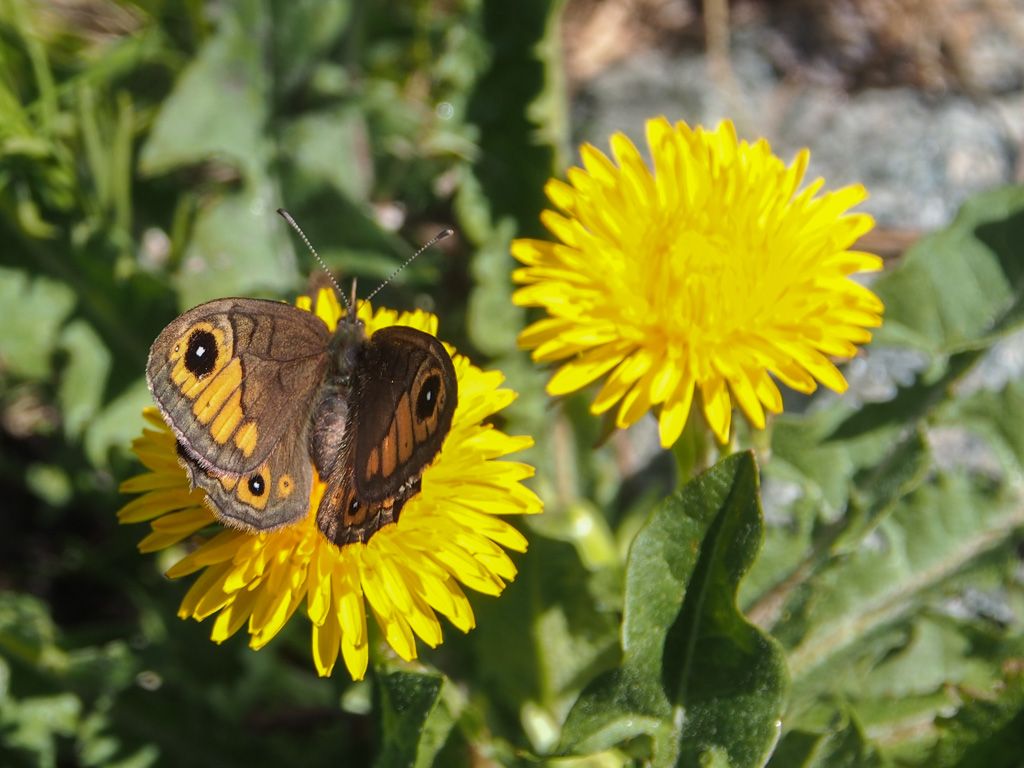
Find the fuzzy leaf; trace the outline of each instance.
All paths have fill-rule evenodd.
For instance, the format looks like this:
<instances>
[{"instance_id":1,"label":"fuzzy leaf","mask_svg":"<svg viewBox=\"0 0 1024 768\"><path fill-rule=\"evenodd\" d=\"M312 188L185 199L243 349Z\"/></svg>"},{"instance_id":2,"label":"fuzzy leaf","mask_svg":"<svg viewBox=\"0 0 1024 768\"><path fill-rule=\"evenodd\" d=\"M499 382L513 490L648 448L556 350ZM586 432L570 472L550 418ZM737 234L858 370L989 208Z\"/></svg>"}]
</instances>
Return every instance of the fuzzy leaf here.
<instances>
[{"instance_id":1,"label":"fuzzy leaf","mask_svg":"<svg viewBox=\"0 0 1024 768\"><path fill-rule=\"evenodd\" d=\"M730 456L688 484L680 493L664 502L633 541L627 574L622 667L598 679L583 692L565 724L563 747L586 753L641 736L652 739L652 764L697 766L724 753L734 768L763 765L776 740L787 682L784 660L776 643L748 622L736 608L736 589L757 553L763 535L758 493L757 469L751 453Z\"/></svg>"},{"instance_id":2,"label":"fuzzy leaf","mask_svg":"<svg viewBox=\"0 0 1024 768\"><path fill-rule=\"evenodd\" d=\"M1024 294L1024 259L1019 245L1024 239L1024 185L996 190L976 197L965 204L949 227L918 242L908 251L898 266L881 277L872 287L886 304L885 326L878 332L880 342L894 335L915 340L920 348L935 354L946 355L987 346L998 336L1020 325Z\"/></svg>"},{"instance_id":3,"label":"fuzzy leaf","mask_svg":"<svg viewBox=\"0 0 1024 768\"><path fill-rule=\"evenodd\" d=\"M791 647L790 664L795 681L827 686L830 679L827 665L848 665L843 652L863 650L865 638L916 609L931 590L956 577L980 555L1002 544L1017 526L1024 524L1024 509L1010 492L994 495L962 474L944 474L912 493L891 516L880 524L868 543L848 557L834 559L815 574L789 618L776 628L776 634Z\"/></svg>"}]
</instances>

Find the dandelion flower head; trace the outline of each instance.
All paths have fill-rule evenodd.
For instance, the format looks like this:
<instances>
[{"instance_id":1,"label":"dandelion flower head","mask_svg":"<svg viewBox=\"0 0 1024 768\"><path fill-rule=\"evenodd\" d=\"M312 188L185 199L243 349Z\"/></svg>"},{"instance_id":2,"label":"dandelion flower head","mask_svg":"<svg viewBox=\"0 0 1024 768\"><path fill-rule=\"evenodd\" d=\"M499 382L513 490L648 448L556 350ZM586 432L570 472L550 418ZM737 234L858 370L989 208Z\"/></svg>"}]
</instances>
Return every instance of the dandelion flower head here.
<instances>
[{"instance_id":1,"label":"dandelion flower head","mask_svg":"<svg viewBox=\"0 0 1024 768\"><path fill-rule=\"evenodd\" d=\"M884 305L872 292L849 276L882 268L879 256L853 249L854 243L874 225L870 215L848 211L867 197L860 184L822 193L820 178L800 189L810 155L803 149L788 166L773 153L766 141L740 142L728 121L711 131L657 118L646 125L652 168L623 133L611 137L612 160L592 145L581 147L582 167L570 168L566 181L551 179L545 190L556 210L545 210L541 220L556 241L515 240L511 252L524 266L515 271L517 305L542 307L548 315L529 326L519 337L536 361L559 365L548 385L550 395L565 395L604 378L590 409L599 414L616 407L616 425L624 429L652 409L657 412L661 445L674 445L687 422L695 392L709 427L721 443L729 439L733 404L738 406L754 428L765 428L766 414L782 411L782 398L776 380L801 393L812 393L819 383L841 393L847 382L832 360L852 357L880 323Z\"/></svg>"},{"instance_id":2,"label":"dandelion flower head","mask_svg":"<svg viewBox=\"0 0 1024 768\"><path fill-rule=\"evenodd\" d=\"M484 421L514 401L515 393L502 387L502 373L482 370L450 349L458 381L459 400L450 431L438 456L422 475L422 490L405 504L398 520L379 529L368 540L337 547L320 533L314 516L325 486L315 475L308 516L300 523L271 532L252 534L220 526L205 503L202 489L190 489L185 472L177 462L175 437L154 408L145 410L148 426L132 446L147 471L122 483L123 493L142 493L118 512L121 523L149 523L151 531L138 545L144 553L175 547L186 540L195 546L167 571L174 578L199 573L180 605L179 617L201 620L214 616L210 638L219 644L245 627L253 649L263 648L284 626L298 609L303 608L312 625L312 658L320 675L330 675L340 654L353 679L363 678L369 660L368 612L395 653L407 661L417 656L416 637L433 648L442 642L441 615L464 632L475 626L474 614L462 586L490 595L498 595L517 572L505 549L522 552L528 544L522 534L497 515L537 513L542 509L538 496L521 484L534 470L525 463L496 460L531 446L532 438L507 435ZM389 325L408 325L436 335L437 317L424 312L400 313L385 309L375 311L364 301L357 311L369 334ZM343 313L332 292L321 291L314 310L333 331ZM314 306L309 297L299 297L298 306L309 311Z\"/></svg>"}]
</instances>

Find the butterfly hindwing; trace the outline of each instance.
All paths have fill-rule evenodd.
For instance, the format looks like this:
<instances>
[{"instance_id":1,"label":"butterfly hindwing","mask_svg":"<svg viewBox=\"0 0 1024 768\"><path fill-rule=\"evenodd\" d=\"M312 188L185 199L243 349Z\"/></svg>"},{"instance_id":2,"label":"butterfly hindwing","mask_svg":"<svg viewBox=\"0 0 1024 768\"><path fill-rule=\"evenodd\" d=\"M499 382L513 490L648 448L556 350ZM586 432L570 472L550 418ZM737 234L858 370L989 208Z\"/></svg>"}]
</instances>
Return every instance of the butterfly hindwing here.
<instances>
[{"instance_id":1,"label":"butterfly hindwing","mask_svg":"<svg viewBox=\"0 0 1024 768\"><path fill-rule=\"evenodd\" d=\"M261 465L252 471L242 475L221 473L206 468L179 443L179 458L188 473L191 484L206 491L206 501L219 520L227 525L251 532L267 531L299 521L308 513L313 477L313 471L306 448L307 421L296 420Z\"/></svg>"}]
</instances>

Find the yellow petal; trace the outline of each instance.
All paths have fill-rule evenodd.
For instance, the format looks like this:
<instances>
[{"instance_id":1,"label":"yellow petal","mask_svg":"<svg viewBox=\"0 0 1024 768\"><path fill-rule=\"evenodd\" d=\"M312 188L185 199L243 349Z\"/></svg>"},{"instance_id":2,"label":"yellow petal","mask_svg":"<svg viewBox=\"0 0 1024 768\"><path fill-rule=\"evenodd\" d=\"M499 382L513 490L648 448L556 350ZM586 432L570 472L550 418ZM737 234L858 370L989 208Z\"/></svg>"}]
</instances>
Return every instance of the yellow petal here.
<instances>
[{"instance_id":1,"label":"yellow petal","mask_svg":"<svg viewBox=\"0 0 1024 768\"><path fill-rule=\"evenodd\" d=\"M689 417L694 389L694 381L690 376L685 376L680 379L675 391L662 407L659 417L659 431L660 443L663 448L668 448L675 444L682 432Z\"/></svg>"},{"instance_id":2,"label":"yellow petal","mask_svg":"<svg viewBox=\"0 0 1024 768\"><path fill-rule=\"evenodd\" d=\"M547 386L548 393L553 396L564 395L575 391L589 384L607 372L620 362L624 356L622 348L614 345L606 345L582 354L573 360L563 365L552 377Z\"/></svg>"},{"instance_id":3,"label":"yellow petal","mask_svg":"<svg viewBox=\"0 0 1024 768\"><path fill-rule=\"evenodd\" d=\"M335 621L327 621L321 626L313 624L312 633L312 655L318 674L322 677L328 677L332 674L339 650L341 634L338 625Z\"/></svg>"},{"instance_id":4,"label":"yellow petal","mask_svg":"<svg viewBox=\"0 0 1024 768\"><path fill-rule=\"evenodd\" d=\"M358 681L364 678L368 665L368 644L364 642L360 644L354 644L349 641L345 635L342 638L341 648L345 664L353 680Z\"/></svg>"},{"instance_id":5,"label":"yellow petal","mask_svg":"<svg viewBox=\"0 0 1024 768\"><path fill-rule=\"evenodd\" d=\"M704 414L710 428L719 442L723 444L728 443L731 419L731 403L728 392L723 379L716 377L700 383L704 409Z\"/></svg>"}]
</instances>

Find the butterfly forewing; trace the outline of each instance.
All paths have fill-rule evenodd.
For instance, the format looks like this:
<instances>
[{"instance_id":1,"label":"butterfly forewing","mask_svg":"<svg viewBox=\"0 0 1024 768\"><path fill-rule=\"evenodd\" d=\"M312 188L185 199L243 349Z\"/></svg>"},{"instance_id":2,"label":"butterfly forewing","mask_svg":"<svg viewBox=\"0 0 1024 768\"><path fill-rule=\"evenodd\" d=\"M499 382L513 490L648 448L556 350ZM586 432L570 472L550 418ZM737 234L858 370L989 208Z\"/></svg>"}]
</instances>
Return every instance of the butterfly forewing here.
<instances>
[{"instance_id":1,"label":"butterfly forewing","mask_svg":"<svg viewBox=\"0 0 1024 768\"><path fill-rule=\"evenodd\" d=\"M457 400L457 379L450 356L437 338L408 327L394 326L377 331L359 350L352 389L347 401L348 419L342 449L326 478L327 488L317 513L317 523L324 535L338 545L367 540L381 527L397 519L405 502L419 491L422 472L437 454L450 427Z\"/></svg>"},{"instance_id":2,"label":"butterfly forewing","mask_svg":"<svg viewBox=\"0 0 1024 768\"><path fill-rule=\"evenodd\" d=\"M282 303L250 299L224 299L198 306L175 319L158 337L152 346L147 367L147 381L157 404L185 450L204 468L235 475L250 473L262 465L293 423L306 421L326 371L329 334L324 323L311 314Z\"/></svg>"},{"instance_id":3,"label":"butterfly forewing","mask_svg":"<svg viewBox=\"0 0 1024 768\"><path fill-rule=\"evenodd\" d=\"M457 381L451 358L440 342L433 336L409 327L395 326L380 330L365 344L353 391L354 431L353 474L357 495L364 501L380 501L399 493L404 487L418 479L423 469L438 453L450 427L457 400Z\"/></svg>"}]
</instances>

